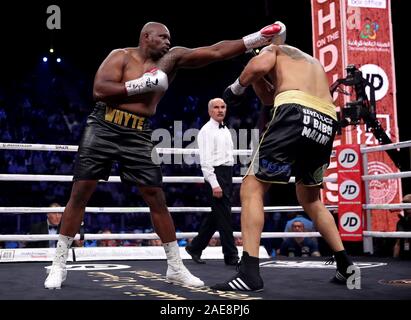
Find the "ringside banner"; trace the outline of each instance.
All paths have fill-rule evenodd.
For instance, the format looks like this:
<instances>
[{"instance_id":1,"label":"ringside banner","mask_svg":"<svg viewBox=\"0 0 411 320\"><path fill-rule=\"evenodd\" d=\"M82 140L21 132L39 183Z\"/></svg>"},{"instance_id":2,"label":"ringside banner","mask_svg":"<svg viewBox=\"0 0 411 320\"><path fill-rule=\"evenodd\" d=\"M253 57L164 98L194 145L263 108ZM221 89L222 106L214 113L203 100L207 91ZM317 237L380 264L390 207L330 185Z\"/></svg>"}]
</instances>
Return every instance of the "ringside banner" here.
<instances>
[{"instance_id":1,"label":"ringside banner","mask_svg":"<svg viewBox=\"0 0 411 320\"><path fill-rule=\"evenodd\" d=\"M391 0L311 0L312 12L313 48L314 56L320 60L326 71L331 85L336 79L346 77L345 68L352 63L361 70L364 78L373 85L376 95L376 108L377 118L393 142L399 142L396 103L395 71L391 14ZM401 184L399 179L369 181L370 204L385 204L401 202ZM334 147L347 144L357 144L369 146L378 145L378 141L371 132L366 132L365 127L361 125L357 127L349 126L342 130L342 135L336 137ZM368 155L368 174L394 173L399 171L385 152L375 152ZM375 211L371 215L371 229L377 231L395 231L397 219L397 213L386 210ZM322 194L324 202L329 205L338 203L338 184L329 182L324 187ZM349 101L355 100L355 95L348 96L340 93L334 93L334 102L337 107L337 111ZM333 156L327 173L327 177L336 177L337 159ZM352 92L351 88L345 87L347 91Z\"/></svg>"}]
</instances>

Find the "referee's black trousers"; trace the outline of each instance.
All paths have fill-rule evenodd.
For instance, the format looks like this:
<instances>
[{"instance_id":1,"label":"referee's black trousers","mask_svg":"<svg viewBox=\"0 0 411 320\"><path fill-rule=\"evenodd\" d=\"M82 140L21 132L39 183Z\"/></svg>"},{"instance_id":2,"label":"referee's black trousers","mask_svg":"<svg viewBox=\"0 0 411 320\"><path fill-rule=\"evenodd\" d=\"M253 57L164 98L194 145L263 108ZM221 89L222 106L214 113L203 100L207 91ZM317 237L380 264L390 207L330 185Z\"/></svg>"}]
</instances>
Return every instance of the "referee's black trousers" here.
<instances>
[{"instance_id":1,"label":"referee's black trousers","mask_svg":"<svg viewBox=\"0 0 411 320\"><path fill-rule=\"evenodd\" d=\"M212 189L210 184L206 181L206 186L212 211L209 213L205 213L205 216L201 223L198 234L192 241L190 245L190 250L194 253L200 254L207 247L210 240L215 231L219 231L224 257L230 257L237 256L238 252L234 242L232 222L231 207L232 181L232 166L219 166L214 168L217 179L223 192L223 198L217 198L213 197Z\"/></svg>"}]
</instances>

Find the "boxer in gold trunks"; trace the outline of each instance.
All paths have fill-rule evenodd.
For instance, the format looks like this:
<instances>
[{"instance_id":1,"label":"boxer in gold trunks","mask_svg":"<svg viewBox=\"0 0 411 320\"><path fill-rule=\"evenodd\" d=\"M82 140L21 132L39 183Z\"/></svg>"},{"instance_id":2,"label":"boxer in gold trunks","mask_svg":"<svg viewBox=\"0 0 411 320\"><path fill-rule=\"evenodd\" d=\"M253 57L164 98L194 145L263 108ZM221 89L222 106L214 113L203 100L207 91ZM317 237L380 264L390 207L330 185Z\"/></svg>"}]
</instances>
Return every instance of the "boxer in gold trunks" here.
<instances>
[{"instance_id":1,"label":"boxer in gold trunks","mask_svg":"<svg viewBox=\"0 0 411 320\"><path fill-rule=\"evenodd\" d=\"M345 284L348 278L347 269L353 263L346 253L333 217L321 201L320 194L324 173L328 166L337 124L336 112L329 90L329 86L325 71L319 61L298 49L281 43L266 46L257 57L251 59L237 80L225 90L223 97L228 106L238 105L246 88L251 85L264 105L274 105L273 116L261 138L260 144L248 171L242 183L240 195L242 208L241 223L244 250L238 273L227 281L211 287L218 290L262 291L264 284L259 272L259 249L264 220L263 196L272 183L287 183L293 170L295 174L297 199L333 251L337 266L337 271L332 281Z\"/></svg>"}]
</instances>

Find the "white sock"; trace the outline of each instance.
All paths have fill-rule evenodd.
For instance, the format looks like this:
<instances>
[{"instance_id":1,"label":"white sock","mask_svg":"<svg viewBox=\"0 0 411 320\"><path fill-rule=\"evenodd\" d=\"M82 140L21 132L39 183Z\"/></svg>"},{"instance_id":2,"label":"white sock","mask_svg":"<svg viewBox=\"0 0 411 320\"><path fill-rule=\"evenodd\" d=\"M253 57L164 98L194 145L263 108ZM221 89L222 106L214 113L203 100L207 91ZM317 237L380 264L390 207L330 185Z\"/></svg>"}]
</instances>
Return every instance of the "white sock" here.
<instances>
[{"instance_id":1,"label":"white sock","mask_svg":"<svg viewBox=\"0 0 411 320\"><path fill-rule=\"evenodd\" d=\"M163 246L167 257L167 261L169 262L174 261L181 261L180 253L178 245L176 240L168 243L163 243Z\"/></svg>"},{"instance_id":2,"label":"white sock","mask_svg":"<svg viewBox=\"0 0 411 320\"><path fill-rule=\"evenodd\" d=\"M74 239L73 237L70 237L59 234L58 241L56 247L55 255L53 261L53 265L65 266L68 256L68 251Z\"/></svg>"}]
</instances>

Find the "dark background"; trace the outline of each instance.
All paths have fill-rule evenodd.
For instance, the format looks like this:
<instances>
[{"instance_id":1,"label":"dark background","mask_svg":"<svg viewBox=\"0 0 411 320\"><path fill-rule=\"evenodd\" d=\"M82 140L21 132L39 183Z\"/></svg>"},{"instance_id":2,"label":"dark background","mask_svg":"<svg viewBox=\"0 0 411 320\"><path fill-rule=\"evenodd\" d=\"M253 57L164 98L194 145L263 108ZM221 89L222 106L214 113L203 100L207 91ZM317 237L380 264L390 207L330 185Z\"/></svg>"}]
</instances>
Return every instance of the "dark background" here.
<instances>
[{"instance_id":1,"label":"dark background","mask_svg":"<svg viewBox=\"0 0 411 320\"><path fill-rule=\"evenodd\" d=\"M13 4L1 4L0 18L2 85L12 79L29 72L40 64L42 58L51 46L55 49L55 56L61 56L64 62L82 71L91 79L101 62L112 49L130 46L137 46L139 31L144 23L151 20L165 23L171 31L172 45L194 47L211 44L224 39L235 39L243 36L277 20L283 21L287 26L287 42L311 53L312 49L311 5L309 0L290 0L285 2L270 0L236 1L125 1L87 1L72 0L68 1L20 1ZM392 15L394 35L394 47L397 81L397 97L401 140L409 139L411 130L405 123L406 107L405 108L406 84L405 77L409 69L409 59L405 56L406 52L403 38L407 31L406 26L407 19L406 15L405 1L392 0ZM173 85L178 88L181 86L199 92L214 88L217 93L227 85L227 80L235 78L237 73L230 74L231 69L240 69L237 58L232 61L220 62L196 71L181 71ZM62 30L48 30L46 26L47 15L46 10L51 3L61 7L62 19Z\"/></svg>"}]
</instances>

